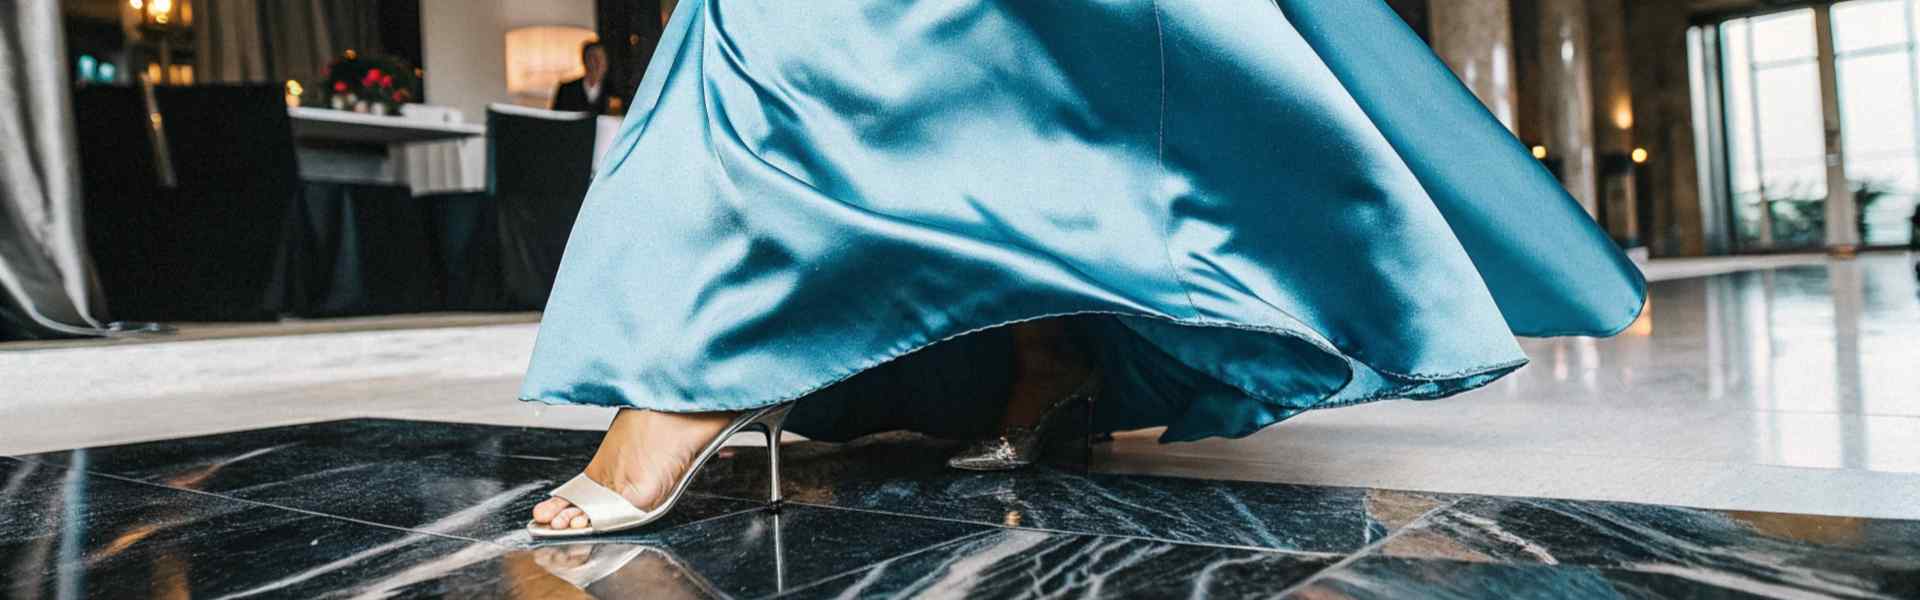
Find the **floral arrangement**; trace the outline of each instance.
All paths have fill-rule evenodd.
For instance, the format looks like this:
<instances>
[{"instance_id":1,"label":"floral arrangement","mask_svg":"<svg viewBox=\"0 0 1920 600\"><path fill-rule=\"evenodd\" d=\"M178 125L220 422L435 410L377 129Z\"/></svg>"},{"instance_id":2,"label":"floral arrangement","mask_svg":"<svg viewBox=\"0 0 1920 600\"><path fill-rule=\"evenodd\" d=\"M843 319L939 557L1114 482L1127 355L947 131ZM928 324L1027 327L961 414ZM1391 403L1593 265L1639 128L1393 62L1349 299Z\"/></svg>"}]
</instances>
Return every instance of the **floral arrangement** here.
<instances>
[{"instance_id":1,"label":"floral arrangement","mask_svg":"<svg viewBox=\"0 0 1920 600\"><path fill-rule=\"evenodd\" d=\"M322 95L321 104L332 108L364 112L397 113L400 105L420 99L421 72L401 59L388 55L364 56L350 50L333 62L323 71L324 85L316 86Z\"/></svg>"}]
</instances>

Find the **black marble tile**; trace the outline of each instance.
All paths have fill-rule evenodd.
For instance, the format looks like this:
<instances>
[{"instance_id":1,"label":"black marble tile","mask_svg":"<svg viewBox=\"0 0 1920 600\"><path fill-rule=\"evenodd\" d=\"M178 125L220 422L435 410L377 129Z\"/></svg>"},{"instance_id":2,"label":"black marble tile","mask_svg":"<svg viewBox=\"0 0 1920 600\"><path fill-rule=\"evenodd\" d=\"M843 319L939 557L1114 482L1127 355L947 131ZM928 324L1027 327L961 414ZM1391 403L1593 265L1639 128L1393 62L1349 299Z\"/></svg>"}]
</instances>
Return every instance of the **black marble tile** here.
<instances>
[{"instance_id":1,"label":"black marble tile","mask_svg":"<svg viewBox=\"0 0 1920 600\"><path fill-rule=\"evenodd\" d=\"M0 595L10 598L166 598L491 597L548 597L574 588L548 570L505 547L369 525L200 494L113 479L48 465L0 459Z\"/></svg>"},{"instance_id":2,"label":"black marble tile","mask_svg":"<svg viewBox=\"0 0 1920 600\"><path fill-rule=\"evenodd\" d=\"M364 419L321 423L54 453L28 458L175 488L205 492L329 515L475 540L518 545L529 541L523 529L533 505L547 497L545 493L581 471L597 443L598 433L425 422ZM761 504L714 497L686 497L656 529L757 507Z\"/></svg>"},{"instance_id":3,"label":"black marble tile","mask_svg":"<svg viewBox=\"0 0 1920 600\"><path fill-rule=\"evenodd\" d=\"M790 501L1081 534L1140 537L1174 542L1336 553L1356 551L1448 500L1430 495L1359 489L1102 474L1044 467L1004 473L974 473L948 469L943 463L955 446L910 435L882 435L843 445L813 443L788 444L783 451L783 488ZM739 447L695 482L696 491L744 499L761 497L766 475L764 449Z\"/></svg>"},{"instance_id":4,"label":"black marble tile","mask_svg":"<svg viewBox=\"0 0 1920 600\"><path fill-rule=\"evenodd\" d=\"M1475 562L1605 568L1686 579L1717 588L1765 596L1920 597L1920 522L1770 513L1736 512L1634 504L1540 499L1476 497L1463 500L1433 514L1383 545L1378 552L1387 557L1438 558Z\"/></svg>"},{"instance_id":5,"label":"black marble tile","mask_svg":"<svg viewBox=\"0 0 1920 600\"><path fill-rule=\"evenodd\" d=\"M722 517L658 532L604 536L578 542L554 541L526 551L544 564L575 565L555 572L579 571L573 578L596 597L720 596L761 597L782 593L910 553L995 529L971 524L786 504L778 510L765 509Z\"/></svg>"},{"instance_id":6,"label":"black marble tile","mask_svg":"<svg viewBox=\"0 0 1920 600\"><path fill-rule=\"evenodd\" d=\"M1137 539L1058 534L1028 530L1004 529L886 561L876 566L803 588L789 596L800 598L934 597L951 598L1043 598L1076 597L1131 598L1222 598L1269 597L1336 562L1338 556L1250 550L1157 542Z\"/></svg>"},{"instance_id":7,"label":"black marble tile","mask_svg":"<svg viewBox=\"0 0 1920 600\"><path fill-rule=\"evenodd\" d=\"M1656 573L1567 565L1503 564L1377 557L1366 557L1321 574L1287 596L1298 600L1341 599L1362 600L1414 598L1474 600L1493 598L1521 600L1600 599L1656 599L1677 598L1729 600L1786 597L1823 598L1796 590L1772 590L1775 594L1759 594L1741 590L1742 582L1729 582L1688 573Z\"/></svg>"}]
</instances>

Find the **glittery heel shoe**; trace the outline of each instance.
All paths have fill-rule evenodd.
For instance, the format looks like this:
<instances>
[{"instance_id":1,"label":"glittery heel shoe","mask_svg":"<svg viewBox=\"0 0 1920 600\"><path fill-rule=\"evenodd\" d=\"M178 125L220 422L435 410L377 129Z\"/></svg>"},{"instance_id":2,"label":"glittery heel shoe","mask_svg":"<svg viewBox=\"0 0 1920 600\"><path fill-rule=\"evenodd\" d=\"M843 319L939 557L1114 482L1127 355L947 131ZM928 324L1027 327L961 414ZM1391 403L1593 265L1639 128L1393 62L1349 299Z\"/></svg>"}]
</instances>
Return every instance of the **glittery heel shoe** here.
<instances>
[{"instance_id":1,"label":"glittery heel shoe","mask_svg":"<svg viewBox=\"0 0 1920 600\"><path fill-rule=\"evenodd\" d=\"M1067 409L1078 403L1091 403L1097 394L1100 378L1090 377L1072 392L1055 401L1032 426L1005 426L997 437L976 441L951 458L947 464L952 468L977 471L1001 471L1019 469L1030 465L1039 458L1047 432L1053 428L1062 416L1073 411Z\"/></svg>"}]
</instances>

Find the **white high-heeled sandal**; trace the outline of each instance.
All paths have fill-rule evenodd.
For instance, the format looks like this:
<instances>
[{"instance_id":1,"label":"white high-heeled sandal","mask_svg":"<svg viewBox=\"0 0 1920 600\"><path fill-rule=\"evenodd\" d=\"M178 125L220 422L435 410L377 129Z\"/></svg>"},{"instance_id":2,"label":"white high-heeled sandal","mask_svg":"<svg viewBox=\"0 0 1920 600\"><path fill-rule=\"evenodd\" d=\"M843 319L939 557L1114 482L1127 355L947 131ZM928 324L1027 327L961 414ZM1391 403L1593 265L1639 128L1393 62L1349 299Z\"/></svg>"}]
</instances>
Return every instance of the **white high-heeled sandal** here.
<instances>
[{"instance_id":1,"label":"white high-heeled sandal","mask_svg":"<svg viewBox=\"0 0 1920 600\"><path fill-rule=\"evenodd\" d=\"M693 478L732 436L750 428L757 429L765 435L769 455L770 503L778 503L782 498L779 480L779 440L785 418L794 404L790 402L752 410L737 417L699 453L689 469L681 477L665 500L653 510L643 510L632 505L618 493L599 484L582 473L550 492L550 496L562 498L581 510L590 520L589 527L557 529L535 520L530 520L525 529L536 538L575 537L623 531L639 527L657 520L668 513L687 489Z\"/></svg>"}]
</instances>

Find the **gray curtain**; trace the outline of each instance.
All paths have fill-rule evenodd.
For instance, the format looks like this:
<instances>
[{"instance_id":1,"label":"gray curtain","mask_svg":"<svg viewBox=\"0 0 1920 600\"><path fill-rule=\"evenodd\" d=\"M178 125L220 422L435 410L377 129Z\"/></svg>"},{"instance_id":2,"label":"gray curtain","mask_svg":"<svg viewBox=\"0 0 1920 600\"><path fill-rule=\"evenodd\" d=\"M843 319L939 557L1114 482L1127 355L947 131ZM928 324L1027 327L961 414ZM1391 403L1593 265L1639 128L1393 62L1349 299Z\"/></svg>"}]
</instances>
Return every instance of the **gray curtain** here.
<instances>
[{"instance_id":1,"label":"gray curtain","mask_svg":"<svg viewBox=\"0 0 1920 600\"><path fill-rule=\"evenodd\" d=\"M197 81L208 82L316 81L326 65L350 48L365 53L381 52L377 0L202 0L196 7Z\"/></svg>"},{"instance_id":2,"label":"gray curtain","mask_svg":"<svg viewBox=\"0 0 1920 600\"><path fill-rule=\"evenodd\" d=\"M72 125L69 81L62 23L57 0L0 0L0 339L28 339L102 333L95 315L101 315L100 295L85 248L81 220L77 157Z\"/></svg>"}]
</instances>

